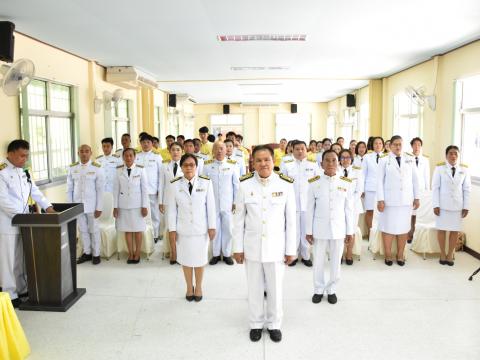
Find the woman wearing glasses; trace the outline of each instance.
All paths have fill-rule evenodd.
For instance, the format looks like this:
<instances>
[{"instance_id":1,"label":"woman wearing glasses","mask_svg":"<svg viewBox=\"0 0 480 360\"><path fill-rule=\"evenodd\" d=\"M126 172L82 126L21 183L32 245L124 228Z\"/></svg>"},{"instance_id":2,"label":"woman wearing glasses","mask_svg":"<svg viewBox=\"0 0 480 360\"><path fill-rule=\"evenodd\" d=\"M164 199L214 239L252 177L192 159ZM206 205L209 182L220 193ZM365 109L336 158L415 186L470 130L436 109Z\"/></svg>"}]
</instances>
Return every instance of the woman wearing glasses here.
<instances>
[{"instance_id":1,"label":"woman wearing glasses","mask_svg":"<svg viewBox=\"0 0 480 360\"><path fill-rule=\"evenodd\" d=\"M208 261L208 241L215 239L216 218L215 202L212 183L209 178L201 175L196 177L197 158L192 154L186 154L181 157L180 164L183 176L171 180L167 195L167 212L170 243L176 243L177 257L177 262L182 265L187 287L186 297L187 301L201 301L203 296L202 287L204 268ZM193 284L193 274L195 274L195 288Z\"/></svg>"}]
</instances>

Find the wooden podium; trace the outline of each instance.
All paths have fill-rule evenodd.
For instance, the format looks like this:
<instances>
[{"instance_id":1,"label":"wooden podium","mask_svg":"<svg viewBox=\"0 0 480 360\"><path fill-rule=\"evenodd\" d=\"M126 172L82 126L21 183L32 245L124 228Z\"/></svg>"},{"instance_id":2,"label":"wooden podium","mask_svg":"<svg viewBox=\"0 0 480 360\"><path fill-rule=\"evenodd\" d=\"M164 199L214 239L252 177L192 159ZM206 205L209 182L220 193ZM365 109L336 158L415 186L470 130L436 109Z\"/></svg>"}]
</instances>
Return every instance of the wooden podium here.
<instances>
[{"instance_id":1,"label":"wooden podium","mask_svg":"<svg viewBox=\"0 0 480 360\"><path fill-rule=\"evenodd\" d=\"M13 217L12 225L20 227L22 238L27 276L29 300L21 304L19 308L23 310L52 311L65 312L82 296L87 292L85 288L77 288L76 271L76 253L77 217L84 212L83 204L66 204L58 203L52 205L58 213L50 214L19 214Z\"/></svg>"}]
</instances>

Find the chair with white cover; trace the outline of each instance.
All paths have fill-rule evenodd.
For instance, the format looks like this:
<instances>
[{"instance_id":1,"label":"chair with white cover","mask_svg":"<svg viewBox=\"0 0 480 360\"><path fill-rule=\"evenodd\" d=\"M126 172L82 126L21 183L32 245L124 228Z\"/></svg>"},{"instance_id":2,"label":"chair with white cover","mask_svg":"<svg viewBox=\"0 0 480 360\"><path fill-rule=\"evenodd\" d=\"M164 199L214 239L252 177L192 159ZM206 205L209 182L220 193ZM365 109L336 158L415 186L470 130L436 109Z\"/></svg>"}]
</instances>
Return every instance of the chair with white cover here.
<instances>
[{"instance_id":1,"label":"chair with white cover","mask_svg":"<svg viewBox=\"0 0 480 360\"><path fill-rule=\"evenodd\" d=\"M101 237L101 242L100 255L108 260L111 256L117 252L117 244L116 233L115 220L113 216L113 195L108 192L104 192L103 197L103 207L102 214L98 220L99 221L99 225Z\"/></svg>"},{"instance_id":2,"label":"chair with white cover","mask_svg":"<svg viewBox=\"0 0 480 360\"><path fill-rule=\"evenodd\" d=\"M148 214L145 218L146 224L146 229L143 233L142 238L142 247L141 252L146 255L147 260L149 260L154 251L154 237L153 226L150 213L150 208L148 208ZM120 252L128 252L128 248L126 243L125 234L124 232L117 232L117 239L118 259L120 259Z\"/></svg>"}]
</instances>

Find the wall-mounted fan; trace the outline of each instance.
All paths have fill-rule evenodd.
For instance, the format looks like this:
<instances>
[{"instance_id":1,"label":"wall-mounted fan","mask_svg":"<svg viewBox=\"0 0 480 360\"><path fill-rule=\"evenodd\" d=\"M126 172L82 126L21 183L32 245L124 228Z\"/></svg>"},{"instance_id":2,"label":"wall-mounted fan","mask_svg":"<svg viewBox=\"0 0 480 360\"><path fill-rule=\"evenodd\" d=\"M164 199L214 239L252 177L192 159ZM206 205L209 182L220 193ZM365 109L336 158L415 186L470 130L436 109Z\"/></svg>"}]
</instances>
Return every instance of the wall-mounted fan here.
<instances>
[{"instance_id":1,"label":"wall-mounted fan","mask_svg":"<svg viewBox=\"0 0 480 360\"><path fill-rule=\"evenodd\" d=\"M1 80L1 86L5 94L9 96L13 96L17 95L30 83L33 78L35 71L35 67L32 61L28 59L19 59L11 65L2 65L0 68L0 73L4 76Z\"/></svg>"},{"instance_id":2,"label":"wall-mounted fan","mask_svg":"<svg viewBox=\"0 0 480 360\"><path fill-rule=\"evenodd\" d=\"M425 92L425 88L421 87L417 89L411 86L408 86L405 90L405 94L410 98L413 103L418 105L420 106L424 106L425 104L433 111L435 111L436 107L436 96L434 95L426 95Z\"/></svg>"}]
</instances>

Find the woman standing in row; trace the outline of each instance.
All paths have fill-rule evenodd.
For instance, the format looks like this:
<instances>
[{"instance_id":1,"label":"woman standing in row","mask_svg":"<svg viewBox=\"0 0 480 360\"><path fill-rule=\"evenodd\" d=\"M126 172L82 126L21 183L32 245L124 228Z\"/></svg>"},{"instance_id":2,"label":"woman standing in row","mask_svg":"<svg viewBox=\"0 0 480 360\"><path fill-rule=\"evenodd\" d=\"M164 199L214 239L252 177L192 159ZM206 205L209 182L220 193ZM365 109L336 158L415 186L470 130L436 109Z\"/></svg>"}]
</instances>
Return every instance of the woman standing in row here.
<instances>
[{"instance_id":1,"label":"woman standing in row","mask_svg":"<svg viewBox=\"0 0 480 360\"><path fill-rule=\"evenodd\" d=\"M354 153L355 154L353 162L353 166L354 165L358 167L362 167L364 157L367 153L367 146L365 142L361 141L359 141L356 145Z\"/></svg>"},{"instance_id":2,"label":"woman standing in row","mask_svg":"<svg viewBox=\"0 0 480 360\"><path fill-rule=\"evenodd\" d=\"M453 253L458 237L458 232L462 230L462 219L468 215L471 186L471 180L468 171L468 167L464 164L458 164L459 150L457 146L451 145L446 148L446 162L442 162L437 165L434 171L432 183L432 197L433 209L436 216L435 220L440 251L440 264L454 266ZM450 231L448 252L447 254L445 248L446 242L446 231Z\"/></svg>"}]
</instances>

